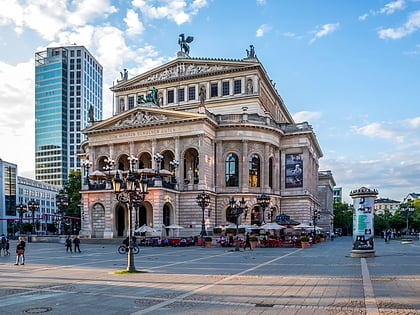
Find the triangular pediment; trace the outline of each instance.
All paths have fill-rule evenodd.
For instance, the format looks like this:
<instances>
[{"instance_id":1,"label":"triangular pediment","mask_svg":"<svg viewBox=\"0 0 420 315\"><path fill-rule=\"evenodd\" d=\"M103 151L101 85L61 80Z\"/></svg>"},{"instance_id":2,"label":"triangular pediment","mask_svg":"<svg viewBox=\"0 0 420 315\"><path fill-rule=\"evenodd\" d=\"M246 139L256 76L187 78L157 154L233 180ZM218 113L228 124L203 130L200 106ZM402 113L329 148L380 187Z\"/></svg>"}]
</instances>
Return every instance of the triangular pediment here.
<instances>
[{"instance_id":1,"label":"triangular pediment","mask_svg":"<svg viewBox=\"0 0 420 315\"><path fill-rule=\"evenodd\" d=\"M253 67L260 64L257 59L246 60L213 59L195 58L178 58L174 60L135 77L124 81L119 81L117 85L111 88L112 91L117 91L123 89L129 89L143 85L152 86L165 81L179 79L186 79L190 77L202 76L206 75L219 74L224 72L244 70L248 68Z\"/></svg>"},{"instance_id":2,"label":"triangular pediment","mask_svg":"<svg viewBox=\"0 0 420 315\"><path fill-rule=\"evenodd\" d=\"M149 103L144 106L138 106L130 110L111 117L105 120L99 122L95 122L83 131L83 133L88 134L107 131L114 131L120 129L134 128L138 127L154 125L164 123L172 123L191 120L201 119L207 117L205 114L193 113L195 112L178 111L153 107L155 104Z\"/></svg>"}]
</instances>

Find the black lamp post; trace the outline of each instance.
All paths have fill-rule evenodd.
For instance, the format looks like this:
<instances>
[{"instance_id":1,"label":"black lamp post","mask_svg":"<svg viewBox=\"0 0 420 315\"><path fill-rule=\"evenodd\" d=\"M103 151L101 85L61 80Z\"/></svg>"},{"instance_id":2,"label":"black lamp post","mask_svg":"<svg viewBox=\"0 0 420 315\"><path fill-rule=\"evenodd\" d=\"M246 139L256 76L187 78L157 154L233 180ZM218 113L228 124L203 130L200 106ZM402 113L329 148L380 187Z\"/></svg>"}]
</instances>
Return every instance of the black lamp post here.
<instances>
[{"instance_id":1,"label":"black lamp post","mask_svg":"<svg viewBox=\"0 0 420 315\"><path fill-rule=\"evenodd\" d=\"M202 225L201 229L200 236L203 237L207 235L205 227L205 223L204 214L205 208L209 206L210 202L210 197L204 190L203 192L198 195L197 194L196 200L198 205L201 207L202 211Z\"/></svg>"},{"instance_id":2,"label":"black lamp post","mask_svg":"<svg viewBox=\"0 0 420 315\"><path fill-rule=\"evenodd\" d=\"M88 175L89 177L89 172L90 166L91 168L93 164L92 162L88 160L84 160L82 163L82 167L84 168L85 172L84 184L89 184L89 180Z\"/></svg>"},{"instance_id":3,"label":"black lamp post","mask_svg":"<svg viewBox=\"0 0 420 315\"><path fill-rule=\"evenodd\" d=\"M172 170L172 183L175 184L177 183L176 178L175 172L177 168L179 165L179 161L178 161L174 159L169 162L170 166L171 164Z\"/></svg>"},{"instance_id":4,"label":"black lamp post","mask_svg":"<svg viewBox=\"0 0 420 315\"><path fill-rule=\"evenodd\" d=\"M59 211L58 211L60 216L58 217L60 218L59 225L60 234L64 234L63 218L65 214L65 212L68 206L68 199L67 195L63 194L59 194L56 198L56 205Z\"/></svg>"},{"instance_id":5,"label":"black lamp post","mask_svg":"<svg viewBox=\"0 0 420 315\"><path fill-rule=\"evenodd\" d=\"M153 155L153 157L156 162L157 169L157 173L156 178L160 178L160 173L161 163L164 157L161 153L157 153Z\"/></svg>"},{"instance_id":6,"label":"black lamp post","mask_svg":"<svg viewBox=\"0 0 420 315\"><path fill-rule=\"evenodd\" d=\"M129 212L128 221L128 244L129 244L127 252L128 259L127 260L127 266L126 270L130 272L134 272L136 271L134 263L134 256L132 252L132 246L131 242L132 238L132 210L134 206L139 204L143 202L147 193L148 181L146 177L142 176L141 180L137 179L133 171L133 166L135 162L135 158L130 159L130 170L128 176L124 178L120 177L118 172L113 179L113 184L114 192L118 201L127 204Z\"/></svg>"},{"instance_id":7,"label":"black lamp post","mask_svg":"<svg viewBox=\"0 0 420 315\"><path fill-rule=\"evenodd\" d=\"M404 213L406 217L406 234L408 234L409 228L409 217L414 213L415 209L414 204L410 204L408 207L405 205L404 204L401 208L401 212L405 212Z\"/></svg>"},{"instance_id":8,"label":"black lamp post","mask_svg":"<svg viewBox=\"0 0 420 315\"><path fill-rule=\"evenodd\" d=\"M106 158L104 161L105 165L103 166L103 170L108 172L107 182L108 181L109 183L111 176L111 172L113 169L113 165L114 167L115 162L114 160L110 158Z\"/></svg>"},{"instance_id":9,"label":"black lamp post","mask_svg":"<svg viewBox=\"0 0 420 315\"><path fill-rule=\"evenodd\" d=\"M262 224L265 224L265 210L266 208L269 204L270 200L270 196L269 196L264 193L263 194L259 196L256 198L257 200L258 205L262 208Z\"/></svg>"},{"instance_id":10,"label":"black lamp post","mask_svg":"<svg viewBox=\"0 0 420 315\"><path fill-rule=\"evenodd\" d=\"M19 213L20 226L19 227L19 235L20 237L22 233L23 215L25 213L28 211L26 205L21 203L22 204L17 205L16 209Z\"/></svg>"},{"instance_id":11,"label":"black lamp post","mask_svg":"<svg viewBox=\"0 0 420 315\"><path fill-rule=\"evenodd\" d=\"M229 201L230 208L231 210L231 214L235 217L236 229L236 238L235 251L239 251L239 241L238 234L239 226L238 219L240 216L244 211L246 202L242 196L242 198L239 202L239 206L237 203L234 198L235 197L231 197L231 199Z\"/></svg>"},{"instance_id":12,"label":"black lamp post","mask_svg":"<svg viewBox=\"0 0 420 315\"><path fill-rule=\"evenodd\" d=\"M38 203L33 199L29 201L27 206L28 208L29 211L30 209L32 216L32 232L35 236L36 232L35 223L35 214L39 209L39 203Z\"/></svg>"},{"instance_id":13,"label":"black lamp post","mask_svg":"<svg viewBox=\"0 0 420 315\"><path fill-rule=\"evenodd\" d=\"M316 209L314 209L313 219L314 229L314 238L316 235L316 229L317 223L320 219L320 211Z\"/></svg>"}]
</instances>

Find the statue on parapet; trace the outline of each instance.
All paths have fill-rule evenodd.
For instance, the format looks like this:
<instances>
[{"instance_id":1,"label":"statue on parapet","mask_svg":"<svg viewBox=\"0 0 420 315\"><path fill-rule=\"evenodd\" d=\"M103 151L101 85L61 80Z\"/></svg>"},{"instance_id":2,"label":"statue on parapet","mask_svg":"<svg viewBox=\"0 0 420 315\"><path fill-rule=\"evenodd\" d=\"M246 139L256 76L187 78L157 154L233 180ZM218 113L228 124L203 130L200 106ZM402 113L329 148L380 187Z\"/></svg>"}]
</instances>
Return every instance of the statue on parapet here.
<instances>
[{"instance_id":1,"label":"statue on parapet","mask_svg":"<svg viewBox=\"0 0 420 315\"><path fill-rule=\"evenodd\" d=\"M120 72L121 80L117 80L117 82L120 82L128 80L128 73L127 69L124 69L123 72Z\"/></svg>"},{"instance_id":2,"label":"statue on parapet","mask_svg":"<svg viewBox=\"0 0 420 315\"><path fill-rule=\"evenodd\" d=\"M140 104L151 102L160 107L158 93L158 89L154 87L152 87L149 91L151 92L145 95L147 96L145 98L144 95L140 95L138 98L137 103Z\"/></svg>"},{"instance_id":3,"label":"statue on parapet","mask_svg":"<svg viewBox=\"0 0 420 315\"><path fill-rule=\"evenodd\" d=\"M252 45L250 45L250 49L249 50L247 49L246 48L247 58L256 58L255 53L254 46Z\"/></svg>"},{"instance_id":4,"label":"statue on parapet","mask_svg":"<svg viewBox=\"0 0 420 315\"><path fill-rule=\"evenodd\" d=\"M190 43L192 42L194 38L191 36L189 36L185 38L185 36L184 34L180 34L179 36L178 43L180 46L181 52L184 52L185 54L185 55L189 56L189 51L190 49L188 43Z\"/></svg>"}]
</instances>

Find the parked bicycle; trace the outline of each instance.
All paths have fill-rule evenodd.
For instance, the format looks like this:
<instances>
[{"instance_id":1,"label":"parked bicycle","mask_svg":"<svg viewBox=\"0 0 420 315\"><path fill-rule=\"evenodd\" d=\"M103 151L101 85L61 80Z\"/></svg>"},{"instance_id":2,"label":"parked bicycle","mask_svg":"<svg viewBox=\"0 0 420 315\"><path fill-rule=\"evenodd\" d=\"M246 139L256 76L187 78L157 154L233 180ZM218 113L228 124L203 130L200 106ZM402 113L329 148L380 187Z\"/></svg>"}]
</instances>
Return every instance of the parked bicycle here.
<instances>
[{"instance_id":1,"label":"parked bicycle","mask_svg":"<svg viewBox=\"0 0 420 315\"><path fill-rule=\"evenodd\" d=\"M124 245L120 245L117 250L119 254L127 254L129 249L128 246ZM138 254L140 250L138 246L139 245L133 244L130 247L133 254Z\"/></svg>"}]
</instances>

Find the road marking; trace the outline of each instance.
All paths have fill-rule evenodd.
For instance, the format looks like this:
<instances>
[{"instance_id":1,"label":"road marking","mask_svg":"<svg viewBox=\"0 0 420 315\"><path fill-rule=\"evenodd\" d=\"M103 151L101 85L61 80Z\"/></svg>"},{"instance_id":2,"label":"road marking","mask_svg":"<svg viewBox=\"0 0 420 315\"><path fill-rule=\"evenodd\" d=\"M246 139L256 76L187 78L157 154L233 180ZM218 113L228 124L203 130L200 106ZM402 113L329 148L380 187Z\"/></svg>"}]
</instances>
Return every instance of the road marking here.
<instances>
[{"instance_id":1,"label":"road marking","mask_svg":"<svg viewBox=\"0 0 420 315\"><path fill-rule=\"evenodd\" d=\"M203 286L173 298L152 306L146 309L135 312L130 315L139 315L148 313L161 308L192 295L218 285L223 282L230 280L236 277L257 269L263 267L276 261L289 256L303 250L304 249L297 249L297 250L263 263L229 276L218 281L214 283Z\"/></svg>"},{"instance_id":2,"label":"road marking","mask_svg":"<svg viewBox=\"0 0 420 315\"><path fill-rule=\"evenodd\" d=\"M363 283L365 302L366 311L366 315L379 315L379 312L375 297L371 280L367 264L365 258L361 258L361 267Z\"/></svg>"}]
</instances>

